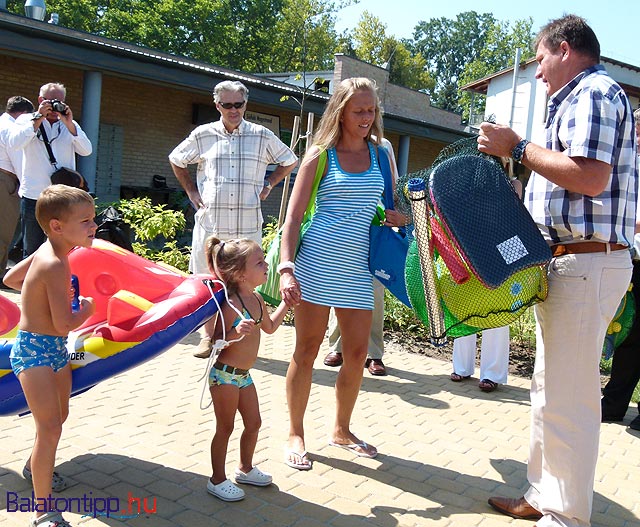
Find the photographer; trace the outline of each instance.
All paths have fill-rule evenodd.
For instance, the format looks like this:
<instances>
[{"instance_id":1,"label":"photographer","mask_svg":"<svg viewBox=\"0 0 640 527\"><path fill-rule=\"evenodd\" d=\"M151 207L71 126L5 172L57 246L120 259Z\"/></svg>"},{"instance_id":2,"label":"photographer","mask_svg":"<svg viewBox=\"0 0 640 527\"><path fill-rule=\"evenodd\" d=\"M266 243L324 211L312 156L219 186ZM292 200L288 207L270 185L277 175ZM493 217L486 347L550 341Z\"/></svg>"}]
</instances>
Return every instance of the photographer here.
<instances>
[{"instance_id":1,"label":"photographer","mask_svg":"<svg viewBox=\"0 0 640 527\"><path fill-rule=\"evenodd\" d=\"M38 108L36 113L23 115L18 118L8 134L7 143L8 148L14 150L22 150L23 156L19 194L21 198L21 211L23 246L23 257L30 256L44 241L46 237L35 219L35 209L36 201L42 191L51 184L51 176L57 168L51 163L44 140L43 128L57 163L57 167L65 167L75 170L76 162L75 153L86 157L92 153L92 145L83 130L73 118L72 110L66 103L66 88L61 83L48 83L41 87L38 99Z\"/></svg>"}]
</instances>

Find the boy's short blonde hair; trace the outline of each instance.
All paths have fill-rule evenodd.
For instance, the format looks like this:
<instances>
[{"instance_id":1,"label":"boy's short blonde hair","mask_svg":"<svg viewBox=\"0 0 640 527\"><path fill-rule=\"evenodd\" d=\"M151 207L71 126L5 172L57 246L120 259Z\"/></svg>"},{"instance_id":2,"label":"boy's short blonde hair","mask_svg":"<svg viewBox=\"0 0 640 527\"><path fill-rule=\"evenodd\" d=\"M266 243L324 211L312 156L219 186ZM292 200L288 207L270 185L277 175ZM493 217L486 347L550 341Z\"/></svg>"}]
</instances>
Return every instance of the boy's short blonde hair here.
<instances>
[{"instance_id":1,"label":"boy's short blonde hair","mask_svg":"<svg viewBox=\"0 0 640 527\"><path fill-rule=\"evenodd\" d=\"M50 219L56 219L63 220L67 218L75 206L85 203L94 205L94 201L90 194L81 189L60 184L56 184L48 187L41 193L36 203L35 215L38 222L43 231L48 234Z\"/></svg>"}]
</instances>

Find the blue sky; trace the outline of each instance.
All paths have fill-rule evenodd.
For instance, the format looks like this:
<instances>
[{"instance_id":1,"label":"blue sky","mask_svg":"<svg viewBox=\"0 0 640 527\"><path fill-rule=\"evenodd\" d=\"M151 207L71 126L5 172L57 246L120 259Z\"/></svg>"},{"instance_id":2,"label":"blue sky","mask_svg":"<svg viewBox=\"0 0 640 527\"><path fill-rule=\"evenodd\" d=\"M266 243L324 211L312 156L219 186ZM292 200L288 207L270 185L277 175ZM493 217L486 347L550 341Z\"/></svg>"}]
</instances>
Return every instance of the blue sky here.
<instances>
[{"instance_id":1,"label":"blue sky","mask_svg":"<svg viewBox=\"0 0 640 527\"><path fill-rule=\"evenodd\" d=\"M619 0L615 2L608 2L600 0L572 0L568 1L556 0L514 1L496 0L362 0L356 5L345 8L338 13L336 28L339 32L354 27L365 10L377 17L387 26L387 34L400 38L412 38L414 26L420 21L443 17L454 19L457 14L467 11L475 11L479 13L492 13L497 20L506 21L532 17L534 34L545 23L566 13L574 13L585 18L595 32L600 42L602 55L640 67L640 25L637 16L640 3L636 0Z\"/></svg>"}]
</instances>

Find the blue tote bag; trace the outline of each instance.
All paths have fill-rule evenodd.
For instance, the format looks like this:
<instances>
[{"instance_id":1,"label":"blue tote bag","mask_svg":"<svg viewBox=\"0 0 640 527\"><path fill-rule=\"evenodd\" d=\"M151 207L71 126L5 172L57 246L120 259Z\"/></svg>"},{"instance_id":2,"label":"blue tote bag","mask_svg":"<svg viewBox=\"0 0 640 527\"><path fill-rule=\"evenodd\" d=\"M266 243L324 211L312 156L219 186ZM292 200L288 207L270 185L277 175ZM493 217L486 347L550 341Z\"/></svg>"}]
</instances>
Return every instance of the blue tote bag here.
<instances>
[{"instance_id":1,"label":"blue tote bag","mask_svg":"<svg viewBox=\"0 0 640 527\"><path fill-rule=\"evenodd\" d=\"M382 225L384 218L384 212L378 210L370 229L369 268L372 275L377 279L399 300L407 306L411 307L405 281L405 264L410 241L409 237L405 228L394 228ZM378 161L384 180L384 189L382 199L385 209L394 209L394 202L392 173L389 158L383 147L378 147Z\"/></svg>"}]
</instances>

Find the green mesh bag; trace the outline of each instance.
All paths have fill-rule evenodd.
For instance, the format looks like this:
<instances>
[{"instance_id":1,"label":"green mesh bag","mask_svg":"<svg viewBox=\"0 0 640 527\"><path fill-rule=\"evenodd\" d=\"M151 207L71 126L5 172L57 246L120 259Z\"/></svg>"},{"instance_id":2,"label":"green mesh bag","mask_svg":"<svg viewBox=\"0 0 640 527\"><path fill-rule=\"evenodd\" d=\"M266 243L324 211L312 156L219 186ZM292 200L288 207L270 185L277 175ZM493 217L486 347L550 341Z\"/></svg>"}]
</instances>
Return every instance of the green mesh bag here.
<instances>
[{"instance_id":1,"label":"green mesh bag","mask_svg":"<svg viewBox=\"0 0 640 527\"><path fill-rule=\"evenodd\" d=\"M405 270L405 276L407 291L414 311L420 320L428 327L429 321L418 252L416 241L414 240L411 244L408 251ZM445 304L441 302L441 306L443 313L448 336L456 337L470 335L481 331L481 328L472 327L461 322L450 312Z\"/></svg>"},{"instance_id":2,"label":"green mesh bag","mask_svg":"<svg viewBox=\"0 0 640 527\"><path fill-rule=\"evenodd\" d=\"M416 174L406 183L406 176L399 181L396 195L399 211L408 201L411 206L416 242L409 250L405 272L407 291L415 312L430 329L431 339L440 343L447 336L464 336L481 330L508 325L519 317L530 306L545 299L547 294L546 264L550 258L550 251L530 216L515 193L497 160L478 153L474 137L445 148L431 167Z\"/></svg>"},{"instance_id":3,"label":"green mesh bag","mask_svg":"<svg viewBox=\"0 0 640 527\"><path fill-rule=\"evenodd\" d=\"M614 317L608 327L603 346L603 358L607 360L611 359L616 348L626 339L630 332L634 322L635 316L635 299L632 290L633 285L630 285L629 289L622 299Z\"/></svg>"}]
</instances>

